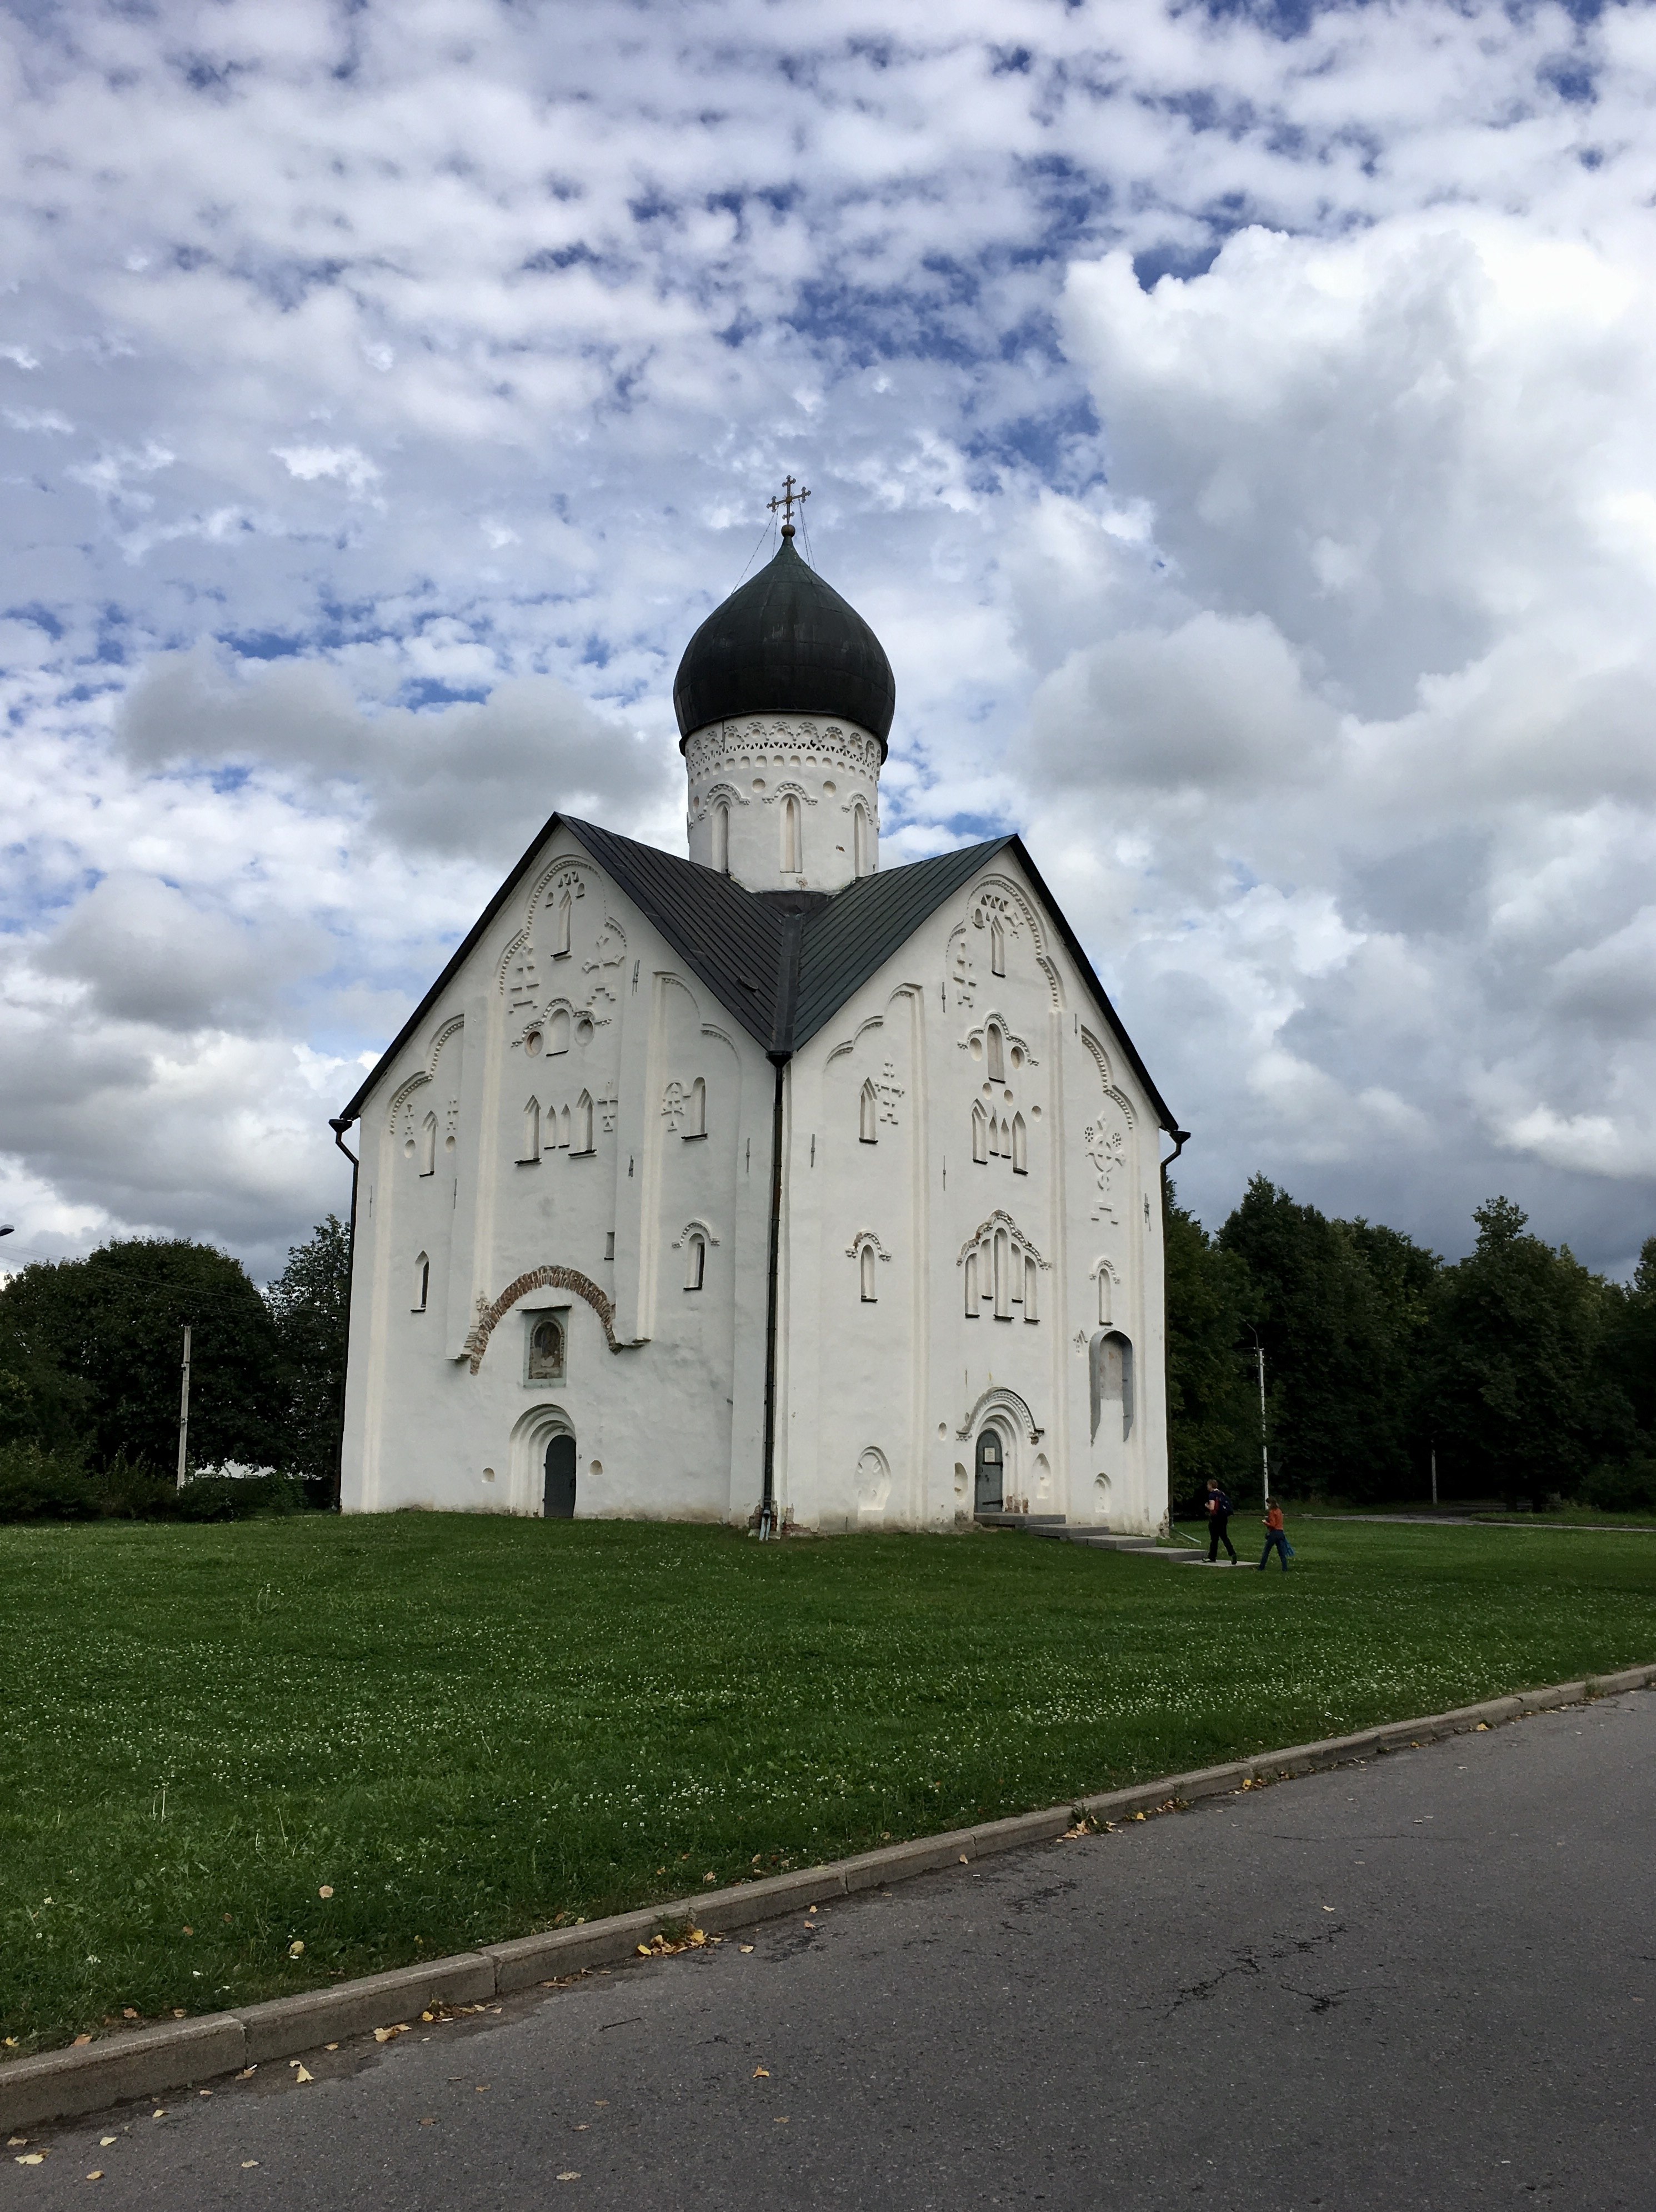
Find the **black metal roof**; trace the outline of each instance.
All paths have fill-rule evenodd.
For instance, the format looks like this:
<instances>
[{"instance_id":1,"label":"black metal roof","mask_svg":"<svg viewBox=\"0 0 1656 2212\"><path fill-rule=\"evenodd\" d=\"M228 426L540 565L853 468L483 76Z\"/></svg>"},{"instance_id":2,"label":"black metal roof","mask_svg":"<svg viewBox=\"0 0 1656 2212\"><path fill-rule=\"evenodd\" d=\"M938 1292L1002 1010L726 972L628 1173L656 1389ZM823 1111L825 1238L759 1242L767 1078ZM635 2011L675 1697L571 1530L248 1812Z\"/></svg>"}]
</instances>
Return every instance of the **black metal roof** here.
<instances>
[{"instance_id":1,"label":"black metal roof","mask_svg":"<svg viewBox=\"0 0 1656 2212\"><path fill-rule=\"evenodd\" d=\"M688 967L771 1056L785 1059L809 1041L927 918L998 853L1013 854L1031 880L1083 979L1129 1057L1166 1129L1177 1134L1176 1123L1124 1030L1092 968L1016 835L1005 836L857 880L836 893L750 892L721 872L570 817L555 814L539 833L340 1117L342 1126L355 1121L381 1071L411 1036L558 827L565 827L644 913Z\"/></svg>"},{"instance_id":2,"label":"black metal roof","mask_svg":"<svg viewBox=\"0 0 1656 2212\"><path fill-rule=\"evenodd\" d=\"M683 653L674 685L674 705L682 738L709 724L750 713L819 713L840 716L874 734L884 753L895 709L895 678L881 643L864 618L803 560L786 532L779 550L766 568L724 601L698 628Z\"/></svg>"}]
</instances>

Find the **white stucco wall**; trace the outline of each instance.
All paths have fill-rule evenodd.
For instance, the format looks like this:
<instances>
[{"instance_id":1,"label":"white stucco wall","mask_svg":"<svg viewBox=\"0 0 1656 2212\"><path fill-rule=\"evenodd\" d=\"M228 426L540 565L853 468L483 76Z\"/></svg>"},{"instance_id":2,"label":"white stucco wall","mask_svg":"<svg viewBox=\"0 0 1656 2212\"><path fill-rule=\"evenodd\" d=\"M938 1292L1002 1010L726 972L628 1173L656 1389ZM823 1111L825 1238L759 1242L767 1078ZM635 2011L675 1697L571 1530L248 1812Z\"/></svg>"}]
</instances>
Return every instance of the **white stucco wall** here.
<instances>
[{"instance_id":1,"label":"white stucco wall","mask_svg":"<svg viewBox=\"0 0 1656 2212\"><path fill-rule=\"evenodd\" d=\"M876 738L853 723L822 714L749 715L707 726L688 736L683 749L689 788L687 822L689 857L701 866L720 868L749 890L805 889L832 891L878 867L878 778L883 754ZM792 834L784 818L792 805Z\"/></svg>"},{"instance_id":2,"label":"white stucco wall","mask_svg":"<svg viewBox=\"0 0 1656 2212\"><path fill-rule=\"evenodd\" d=\"M761 1492L772 1065L567 831L557 831L363 1104L343 1499L349 1511L415 1507L537 1513L546 1441L561 1429L576 1437L577 1514L746 1520ZM1122 1529L1154 1529L1167 1506L1158 1127L1129 1063L1013 858L1003 855L931 918L787 1067L776 1479L779 1505L803 1526L944 1528L971 1511L976 1438L992 1423L1003 1438L1007 1501ZM1094 1343L1106 1322L1131 1345L1135 1398L1130 1430L1119 1394L1093 1407ZM565 1379L529 1380L527 1332L547 1311L567 1327ZM966 1311L968 1252L981 1270L979 1311ZM706 1242L701 1287L688 1287L691 1237ZM995 1128L974 1159L974 1105ZM992 1294L996 1237L1005 1270L1000 1314ZM864 1248L876 1296L863 1297Z\"/></svg>"}]
</instances>

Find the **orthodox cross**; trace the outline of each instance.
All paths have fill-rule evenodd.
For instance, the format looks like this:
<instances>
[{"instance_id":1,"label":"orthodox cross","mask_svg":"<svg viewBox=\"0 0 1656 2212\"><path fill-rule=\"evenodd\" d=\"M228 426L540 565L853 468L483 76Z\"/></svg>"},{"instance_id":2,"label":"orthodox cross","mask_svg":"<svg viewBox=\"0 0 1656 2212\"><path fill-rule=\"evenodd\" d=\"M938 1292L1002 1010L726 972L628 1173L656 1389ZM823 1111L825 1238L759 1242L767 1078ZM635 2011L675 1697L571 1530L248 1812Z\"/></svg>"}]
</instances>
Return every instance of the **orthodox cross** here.
<instances>
[{"instance_id":1,"label":"orthodox cross","mask_svg":"<svg viewBox=\"0 0 1656 2212\"><path fill-rule=\"evenodd\" d=\"M791 539L796 534L792 520L792 509L797 504L803 508L803 501L811 495L808 488L795 489L796 480L790 472L786 477L783 495L779 497L772 497L767 503L768 510L773 514L779 508L783 514L782 535Z\"/></svg>"}]
</instances>

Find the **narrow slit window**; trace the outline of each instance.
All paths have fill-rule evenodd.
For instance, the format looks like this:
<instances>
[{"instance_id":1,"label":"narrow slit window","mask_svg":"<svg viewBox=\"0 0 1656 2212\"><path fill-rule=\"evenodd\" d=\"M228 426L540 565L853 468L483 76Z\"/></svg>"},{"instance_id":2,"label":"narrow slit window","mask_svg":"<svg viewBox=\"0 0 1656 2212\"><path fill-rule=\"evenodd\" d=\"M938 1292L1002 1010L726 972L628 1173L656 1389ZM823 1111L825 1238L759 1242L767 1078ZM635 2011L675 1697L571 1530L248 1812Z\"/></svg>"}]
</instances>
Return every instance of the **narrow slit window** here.
<instances>
[{"instance_id":1,"label":"narrow slit window","mask_svg":"<svg viewBox=\"0 0 1656 2212\"><path fill-rule=\"evenodd\" d=\"M570 1145L571 1123L569 1109L566 1106L554 1116L553 1139L558 1148L567 1150Z\"/></svg>"},{"instance_id":2,"label":"narrow slit window","mask_svg":"<svg viewBox=\"0 0 1656 2212\"><path fill-rule=\"evenodd\" d=\"M998 976L1005 975L1005 934L1003 923L998 919L992 919L990 927L992 972Z\"/></svg>"},{"instance_id":3,"label":"narrow slit window","mask_svg":"<svg viewBox=\"0 0 1656 2212\"><path fill-rule=\"evenodd\" d=\"M713 866L719 872L728 874L730 870L730 808L727 801L720 799L713 806L712 818Z\"/></svg>"},{"instance_id":4,"label":"narrow slit window","mask_svg":"<svg viewBox=\"0 0 1656 2212\"><path fill-rule=\"evenodd\" d=\"M979 1317L980 1310L978 1257L975 1249L967 1255L965 1261L965 1316L969 1319Z\"/></svg>"},{"instance_id":5,"label":"narrow slit window","mask_svg":"<svg viewBox=\"0 0 1656 2212\"><path fill-rule=\"evenodd\" d=\"M993 1284L995 1316L997 1319L1010 1319L1010 1255L1009 1239L1005 1231L1001 1230L995 1232L993 1243Z\"/></svg>"},{"instance_id":6,"label":"narrow slit window","mask_svg":"<svg viewBox=\"0 0 1656 2212\"><path fill-rule=\"evenodd\" d=\"M412 1311L423 1314L428 1309L429 1285L430 1265L428 1256L422 1251L416 1261L414 1273Z\"/></svg>"},{"instance_id":7,"label":"narrow slit window","mask_svg":"<svg viewBox=\"0 0 1656 2212\"><path fill-rule=\"evenodd\" d=\"M1110 1277L1106 1268L1101 1264L1098 1272L1098 1317L1101 1327L1108 1328L1111 1321Z\"/></svg>"},{"instance_id":8,"label":"narrow slit window","mask_svg":"<svg viewBox=\"0 0 1656 2212\"><path fill-rule=\"evenodd\" d=\"M863 1085L859 1103L859 1142L873 1145L877 1140L877 1095L870 1079Z\"/></svg>"},{"instance_id":9,"label":"narrow slit window","mask_svg":"<svg viewBox=\"0 0 1656 2212\"><path fill-rule=\"evenodd\" d=\"M872 841L868 811L859 800L853 808L853 861L855 875L859 878L870 872Z\"/></svg>"},{"instance_id":10,"label":"narrow slit window","mask_svg":"<svg viewBox=\"0 0 1656 2212\"><path fill-rule=\"evenodd\" d=\"M799 799L790 793L783 797L781 816L781 872L786 874L796 874L801 872L801 822Z\"/></svg>"},{"instance_id":11,"label":"narrow slit window","mask_svg":"<svg viewBox=\"0 0 1656 2212\"><path fill-rule=\"evenodd\" d=\"M420 1174L422 1177L434 1175L437 1132L437 1120L434 1112L425 1117L422 1130L420 1147Z\"/></svg>"},{"instance_id":12,"label":"narrow slit window","mask_svg":"<svg viewBox=\"0 0 1656 2212\"><path fill-rule=\"evenodd\" d=\"M692 1084L687 1099L684 1135L687 1139L705 1137L707 1131L707 1097L705 1079L698 1076Z\"/></svg>"},{"instance_id":13,"label":"narrow slit window","mask_svg":"<svg viewBox=\"0 0 1656 2212\"><path fill-rule=\"evenodd\" d=\"M519 1164L529 1164L539 1161L541 1147L541 1109L537 1098L531 1097L524 1109L522 1145Z\"/></svg>"},{"instance_id":14,"label":"narrow slit window","mask_svg":"<svg viewBox=\"0 0 1656 2212\"><path fill-rule=\"evenodd\" d=\"M692 1234L687 1243L685 1289L690 1291L700 1291L705 1282L706 1239L700 1234Z\"/></svg>"},{"instance_id":15,"label":"narrow slit window","mask_svg":"<svg viewBox=\"0 0 1656 2212\"><path fill-rule=\"evenodd\" d=\"M593 1151L593 1103L589 1092L584 1091L576 1103L569 1137L571 1152L576 1154L588 1154Z\"/></svg>"},{"instance_id":16,"label":"narrow slit window","mask_svg":"<svg viewBox=\"0 0 1656 2212\"><path fill-rule=\"evenodd\" d=\"M1011 1155L1013 1172L1021 1176L1028 1173L1027 1132L1023 1117L1020 1114L1014 1116L1011 1131Z\"/></svg>"},{"instance_id":17,"label":"narrow slit window","mask_svg":"<svg viewBox=\"0 0 1656 2212\"><path fill-rule=\"evenodd\" d=\"M1038 1264L1032 1255L1025 1255L1024 1268L1023 1318L1027 1323L1038 1321Z\"/></svg>"},{"instance_id":18,"label":"narrow slit window","mask_svg":"<svg viewBox=\"0 0 1656 2212\"><path fill-rule=\"evenodd\" d=\"M988 1121L981 1105L974 1102L972 1116L972 1149L974 1161L978 1164L986 1164L988 1158Z\"/></svg>"},{"instance_id":19,"label":"narrow slit window","mask_svg":"<svg viewBox=\"0 0 1656 2212\"><path fill-rule=\"evenodd\" d=\"M1000 1028L992 1023L988 1028L986 1038L987 1072L991 1080L998 1083L1004 1083L1004 1038Z\"/></svg>"},{"instance_id":20,"label":"narrow slit window","mask_svg":"<svg viewBox=\"0 0 1656 2212\"><path fill-rule=\"evenodd\" d=\"M862 1303L873 1303L877 1301L876 1272L877 1255L872 1243L864 1242L860 1253L860 1297Z\"/></svg>"},{"instance_id":21,"label":"narrow slit window","mask_svg":"<svg viewBox=\"0 0 1656 2212\"><path fill-rule=\"evenodd\" d=\"M561 957L568 955L571 950L572 931L573 896L567 889L561 896L556 911L555 938L555 957Z\"/></svg>"}]
</instances>

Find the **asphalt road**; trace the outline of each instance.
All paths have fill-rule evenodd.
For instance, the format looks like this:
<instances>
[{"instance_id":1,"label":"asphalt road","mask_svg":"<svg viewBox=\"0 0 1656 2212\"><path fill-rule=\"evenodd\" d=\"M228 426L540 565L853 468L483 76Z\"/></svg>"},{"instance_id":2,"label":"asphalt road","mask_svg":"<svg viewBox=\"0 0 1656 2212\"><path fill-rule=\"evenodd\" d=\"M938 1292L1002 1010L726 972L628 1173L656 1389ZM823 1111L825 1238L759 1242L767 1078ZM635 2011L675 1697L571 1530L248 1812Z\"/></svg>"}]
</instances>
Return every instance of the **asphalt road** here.
<instances>
[{"instance_id":1,"label":"asphalt road","mask_svg":"<svg viewBox=\"0 0 1656 2212\"><path fill-rule=\"evenodd\" d=\"M916 2212L992 2206L1303 2208L1653 2207L1653 2036L1656 2023L1656 1693L1636 1693L908 1883L693 1955L637 1966L468 2021L323 2055L230 2085L37 2135L44 2165L3 2168L3 2206L363 2208L719 2208L890 2207Z\"/></svg>"}]
</instances>

